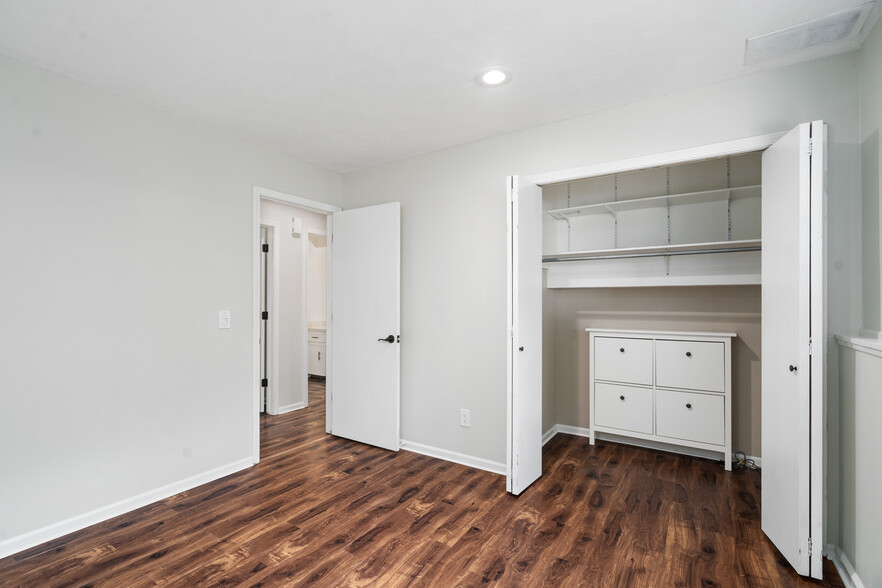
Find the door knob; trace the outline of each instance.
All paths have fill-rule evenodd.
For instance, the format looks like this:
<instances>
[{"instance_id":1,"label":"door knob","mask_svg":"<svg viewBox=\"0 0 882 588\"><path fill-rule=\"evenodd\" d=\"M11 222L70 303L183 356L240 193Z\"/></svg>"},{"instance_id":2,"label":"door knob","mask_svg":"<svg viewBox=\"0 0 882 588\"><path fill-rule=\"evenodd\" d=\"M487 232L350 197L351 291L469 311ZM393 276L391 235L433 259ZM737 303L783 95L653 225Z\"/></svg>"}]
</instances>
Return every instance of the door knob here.
<instances>
[{"instance_id":1,"label":"door knob","mask_svg":"<svg viewBox=\"0 0 882 588\"><path fill-rule=\"evenodd\" d=\"M388 337L378 339L378 341L382 342L393 343L395 342L395 337L392 335L386 336Z\"/></svg>"},{"instance_id":2,"label":"door knob","mask_svg":"<svg viewBox=\"0 0 882 588\"><path fill-rule=\"evenodd\" d=\"M519 349L519 351L523 352L524 351L524 347L522 346L520 346Z\"/></svg>"},{"instance_id":3,"label":"door knob","mask_svg":"<svg viewBox=\"0 0 882 588\"><path fill-rule=\"evenodd\" d=\"M792 365L789 366L789 371L792 372L796 372L798 368L796 366Z\"/></svg>"}]
</instances>

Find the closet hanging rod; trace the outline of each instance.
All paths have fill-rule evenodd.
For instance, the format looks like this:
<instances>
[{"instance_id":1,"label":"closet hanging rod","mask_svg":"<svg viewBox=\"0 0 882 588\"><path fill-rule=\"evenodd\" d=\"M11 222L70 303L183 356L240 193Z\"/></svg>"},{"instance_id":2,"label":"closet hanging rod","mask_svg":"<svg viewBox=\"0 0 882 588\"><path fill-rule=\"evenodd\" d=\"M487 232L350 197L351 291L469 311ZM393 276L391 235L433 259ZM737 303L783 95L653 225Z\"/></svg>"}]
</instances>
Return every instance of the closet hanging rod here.
<instances>
[{"instance_id":1,"label":"closet hanging rod","mask_svg":"<svg viewBox=\"0 0 882 588\"><path fill-rule=\"evenodd\" d=\"M746 246L748 247L712 249L704 249L685 251L668 251L621 254L612 254L590 255L575 257L553 257L543 258L542 263L553 262L584 261L612 259L644 258L653 257L665 257L681 255L711 254L716 253L741 252L760 251L762 246Z\"/></svg>"}]
</instances>

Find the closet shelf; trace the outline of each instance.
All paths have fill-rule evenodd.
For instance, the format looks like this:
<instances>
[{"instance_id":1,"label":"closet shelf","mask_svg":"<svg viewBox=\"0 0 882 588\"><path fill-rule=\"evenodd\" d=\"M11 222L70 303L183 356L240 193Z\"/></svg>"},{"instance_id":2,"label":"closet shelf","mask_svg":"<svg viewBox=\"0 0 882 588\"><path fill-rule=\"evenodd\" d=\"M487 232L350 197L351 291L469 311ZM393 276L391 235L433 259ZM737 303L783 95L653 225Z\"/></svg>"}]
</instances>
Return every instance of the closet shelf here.
<instances>
[{"instance_id":1,"label":"closet shelf","mask_svg":"<svg viewBox=\"0 0 882 588\"><path fill-rule=\"evenodd\" d=\"M638 257L656 257L670 255L692 255L696 254L753 251L761 251L761 239L725 241L714 242L638 247L555 253L543 255L543 262L583 261L598 259L608 259Z\"/></svg>"},{"instance_id":2,"label":"closet shelf","mask_svg":"<svg viewBox=\"0 0 882 588\"><path fill-rule=\"evenodd\" d=\"M600 214L610 214L615 215L620 212L683 205L732 200L742 198L760 197L761 193L761 185L741 187L643 198L608 202L551 210L546 213L554 218L562 220Z\"/></svg>"}]
</instances>

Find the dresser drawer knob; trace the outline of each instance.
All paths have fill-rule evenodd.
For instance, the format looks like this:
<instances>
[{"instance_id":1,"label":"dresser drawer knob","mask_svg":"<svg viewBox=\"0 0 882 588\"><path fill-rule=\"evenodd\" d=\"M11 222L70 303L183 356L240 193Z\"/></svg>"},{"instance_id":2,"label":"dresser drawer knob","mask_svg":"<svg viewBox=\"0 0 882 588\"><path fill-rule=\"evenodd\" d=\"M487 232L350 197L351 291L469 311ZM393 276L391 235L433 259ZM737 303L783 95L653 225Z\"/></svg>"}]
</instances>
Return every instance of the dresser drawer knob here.
<instances>
[{"instance_id":1,"label":"dresser drawer knob","mask_svg":"<svg viewBox=\"0 0 882 588\"><path fill-rule=\"evenodd\" d=\"M686 406L687 409L691 409L692 407L691 403L687 403Z\"/></svg>"},{"instance_id":2,"label":"dresser drawer knob","mask_svg":"<svg viewBox=\"0 0 882 588\"><path fill-rule=\"evenodd\" d=\"M624 401L625 400L625 396L624 395L620 395L620 400Z\"/></svg>"},{"instance_id":3,"label":"dresser drawer knob","mask_svg":"<svg viewBox=\"0 0 882 588\"><path fill-rule=\"evenodd\" d=\"M692 357L692 353L688 351L686 353L686 357Z\"/></svg>"},{"instance_id":4,"label":"dresser drawer knob","mask_svg":"<svg viewBox=\"0 0 882 588\"><path fill-rule=\"evenodd\" d=\"M625 352L625 348L620 348L620 352L623 353Z\"/></svg>"}]
</instances>

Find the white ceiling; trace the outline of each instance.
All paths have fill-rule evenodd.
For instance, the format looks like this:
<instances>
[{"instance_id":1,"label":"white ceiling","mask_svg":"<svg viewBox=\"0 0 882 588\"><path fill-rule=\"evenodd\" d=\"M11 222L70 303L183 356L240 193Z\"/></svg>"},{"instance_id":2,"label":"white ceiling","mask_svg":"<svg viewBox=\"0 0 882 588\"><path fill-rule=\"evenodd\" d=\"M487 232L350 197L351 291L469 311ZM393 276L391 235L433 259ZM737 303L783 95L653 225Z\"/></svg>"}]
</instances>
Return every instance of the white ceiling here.
<instances>
[{"instance_id":1,"label":"white ceiling","mask_svg":"<svg viewBox=\"0 0 882 588\"><path fill-rule=\"evenodd\" d=\"M726 79L801 59L855 49L855 42L824 47L809 54L746 68L743 64L745 39L859 6L867 0L311 0L0 0L0 53L19 59L279 150L306 161L344 173ZM497 63L513 71L510 84L485 89L474 82L475 73Z\"/></svg>"}]
</instances>

